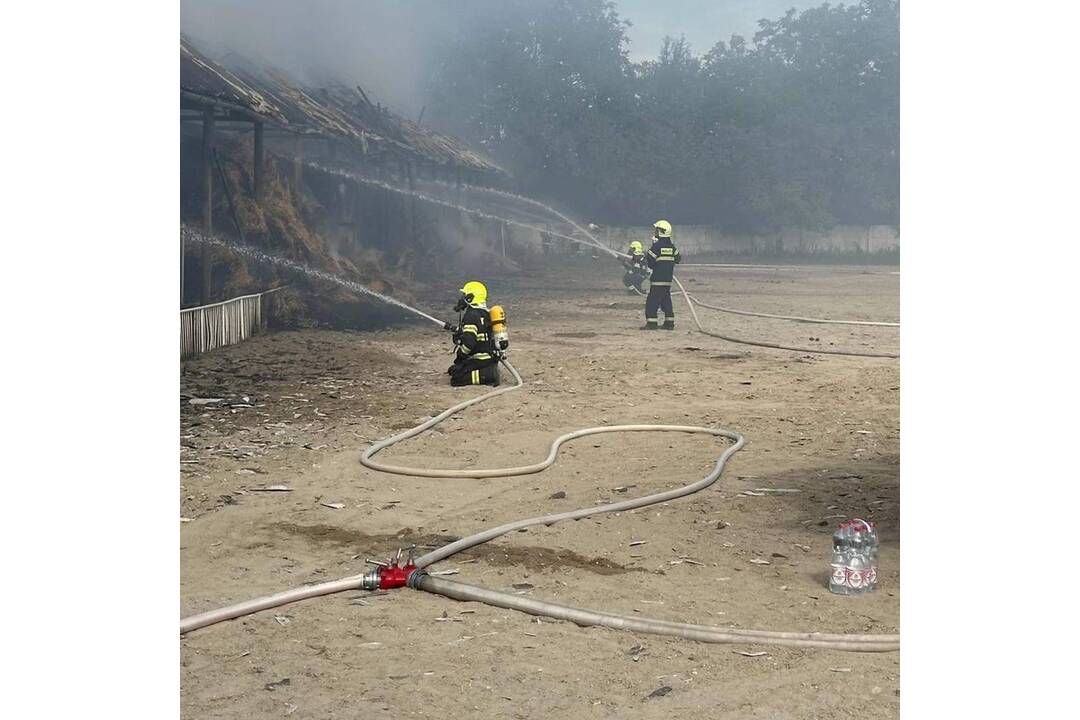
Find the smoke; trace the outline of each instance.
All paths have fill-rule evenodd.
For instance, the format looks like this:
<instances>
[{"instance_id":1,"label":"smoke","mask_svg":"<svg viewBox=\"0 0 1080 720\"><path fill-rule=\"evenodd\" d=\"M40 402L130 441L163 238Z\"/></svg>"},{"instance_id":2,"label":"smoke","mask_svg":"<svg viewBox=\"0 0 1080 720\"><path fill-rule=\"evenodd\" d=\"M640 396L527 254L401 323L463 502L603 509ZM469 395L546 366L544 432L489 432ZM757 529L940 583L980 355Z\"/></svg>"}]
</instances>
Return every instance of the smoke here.
<instances>
[{"instance_id":1,"label":"smoke","mask_svg":"<svg viewBox=\"0 0 1080 720\"><path fill-rule=\"evenodd\" d=\"M181 5L181 31L214 58L233 51L254 61L282 68L307 85L318 86L333 78L362 86L369 96L415 119L423 106L424 74L434 36L455 31L453 9L435 0L195 0L185 0Z\"/></svg>"},{"instance_id":2,"label":"smoke","mask_svg":"<svg viewBox=\"0 0 1080 720\"><path fill-rule=\"evenodd\" d=\"M318 86L333 78L362 86L368 95L415 119L425 104L425 78L433 60L432 49L458 31L469 15L482 11L482 5L463 0L233 0L184 0L181 5L181 30L212 57L234 52L259 62L282 68L307 85ZM615 0L617 12L632 23L628 31L632 60L655 59L665 35L685 35L696 53L705 54L718 40L727 40L733 32L752 38L760 17L779 17L790 7L801 9L820 4L820 0L670 0L661 4L652 0Z\"/></svg>"}]
</instances>

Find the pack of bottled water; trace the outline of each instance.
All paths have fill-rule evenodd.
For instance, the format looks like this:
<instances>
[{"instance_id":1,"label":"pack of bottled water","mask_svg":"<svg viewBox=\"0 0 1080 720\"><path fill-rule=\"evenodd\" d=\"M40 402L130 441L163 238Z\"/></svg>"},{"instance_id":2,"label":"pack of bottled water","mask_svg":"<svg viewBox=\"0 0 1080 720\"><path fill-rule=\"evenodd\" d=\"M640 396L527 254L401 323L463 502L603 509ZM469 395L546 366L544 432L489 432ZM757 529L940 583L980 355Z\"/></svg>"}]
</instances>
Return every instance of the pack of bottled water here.
<instances>
[{"instance_id":1,"label":"pack of bottled water","mask_svg":"<svg viewBox=\"0 0 1080 720\"><path fill-rule=\"evenodd\" d=\"M844 595L855 595L873 591L876 587L878 571L879 545L876 524L859 519L853 519L841 523L833 536L833 546L829 587L831 592Z\"/></svg>"}]
</instances>

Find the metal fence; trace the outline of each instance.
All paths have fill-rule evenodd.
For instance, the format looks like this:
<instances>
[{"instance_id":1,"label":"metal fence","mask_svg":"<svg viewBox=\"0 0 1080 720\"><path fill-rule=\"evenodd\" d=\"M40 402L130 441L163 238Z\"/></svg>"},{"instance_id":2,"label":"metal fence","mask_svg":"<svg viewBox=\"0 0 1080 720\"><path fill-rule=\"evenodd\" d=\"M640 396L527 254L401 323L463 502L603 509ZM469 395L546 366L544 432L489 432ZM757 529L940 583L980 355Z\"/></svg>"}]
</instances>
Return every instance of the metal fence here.
<instances>
[{"instance_id":1,"label":"metal fence","mask_svg":"<svg viewBox=\"0 0 1080 720\"><path fill-rule=\"evenodd\" d=\"M260 293L242 296L217 303L180 310L181 330L181 358L188 357L246 340L265 327L267 318L272 310L272 294L285 288L279 287Z\"/></svg>"}]
</instances>

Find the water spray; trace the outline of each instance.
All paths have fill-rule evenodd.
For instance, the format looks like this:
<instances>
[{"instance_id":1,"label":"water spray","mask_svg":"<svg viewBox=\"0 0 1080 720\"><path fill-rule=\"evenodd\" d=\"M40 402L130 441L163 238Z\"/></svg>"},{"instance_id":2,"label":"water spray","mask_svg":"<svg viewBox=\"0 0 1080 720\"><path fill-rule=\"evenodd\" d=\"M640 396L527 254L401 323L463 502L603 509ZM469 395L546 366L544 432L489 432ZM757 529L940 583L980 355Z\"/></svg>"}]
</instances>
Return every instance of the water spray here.
<instances>
[{"instance_id":1,"label":"water spray","mask_svg":"<svg viewBox=\"0 0 1080 720\"><path fill-rule=\"evenodd\" d=\"M486 192L539 207L558 217L589 238L584 240L452 202L345 170L307 161L306 165L323 172L483 218L520 227L598 249L621 262L630 255L609 248L587 229L553 207L542 202L509 192L465 184L461 187ZM823 322L827 324L853 324L899 326L893 323L836 321L788 316L773 316L742 311L702 303L688 293L676 279L699 332L733 343L796 352L866 357L899 358L895 353L874 353L794 347L745 340L722 335L704 329L697 316L694 303L715 310L804 322ZM291 261L273 257L247 246L234 246L215 239L205 241L232 249L250 257L277 264L338 284L397 306L432 322L444 329L452 329L449 324L393 298L376 292L360 284ZM188 237L197 242L204 238L195 231L187 229ZM437 184L453 187L448 183L433 181Z\"/></svg>"},{"instance_id":2,"label":"water spray","mask_svg":"<svg viewBox=\"0 0 1080 720\"><path fill-rule=\"evenodd\" d=\"M271 255L251 246L231 243L217 237L208 236L183 224L181 224L181 236L185 242L201 243L219 247L257 261L276 265L298 273L336 284L354 292L388 303L436 324L443 329L447 329L447 323L432 316L395 298L375 291L361 284L303 264L292 260Z\"/></svg>"},{"instance_id":3,"label":"water spray","mask_svg":"<svg viewBox=\"0 0 1080 720\"><path fill-rule=\"evenodd\" d=\"M625 255L612 250L601 244L598 238L578 223L552 206L537 200L518 194L493 188L471 185L466 183L461 186L469 191L478 191L500 196L538 207L559 218L588 237L597 245L621 257L625 257ZM434 183L452 187L449 182L433 180Z\"/></svg>"},{"instance_id":4,"label":"water spray","mask_svg":"<svg viewBox=\"0 0 1080 720\"><path fill-rule=\"evenodd\" d=\"M374 179L342 169L329 167L315 162L307 161L308 166L326 173L418 199L430 203L446 207L482 218L520 227L598 249L614 257L621 258L623 254L613 250L602 244L591 234L569 219L566 220L590 238L586 240L551 231L545 228L492 214L487 212L431 196L417 191L396 186L381 180Z\"/></svg>"}]
</instances>

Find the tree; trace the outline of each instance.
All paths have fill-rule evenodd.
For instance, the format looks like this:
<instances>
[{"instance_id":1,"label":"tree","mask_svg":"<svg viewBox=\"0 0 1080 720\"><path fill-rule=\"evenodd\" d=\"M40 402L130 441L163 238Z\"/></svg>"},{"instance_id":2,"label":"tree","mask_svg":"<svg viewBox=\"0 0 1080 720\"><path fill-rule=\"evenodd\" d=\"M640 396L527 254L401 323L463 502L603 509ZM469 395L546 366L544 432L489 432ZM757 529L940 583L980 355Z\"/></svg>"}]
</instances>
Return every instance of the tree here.
<instances>
[{"instance_id":1,"label":"tree","mask_svg":"<svg viewBox=\"0 0 1080 720\"><path fill-rule=\"evenodd\" d=\"M530 191L561 201L603 222L644 224L660 216L677 217L681 223L711 223L735 230L770 230L787 224L822 229L834 223L898 223L899 201L899 12L896 0L863 0L856 5L823 6L761 22L752 42L736 35L697 57L684 38L666 38L657 59L631 64L626 51L626 24L607 0L481 0L464 6L468 14L438 52L430 83L432 116L450 130L483 147L515 172Z\"/></svg>"}]
</instances>

